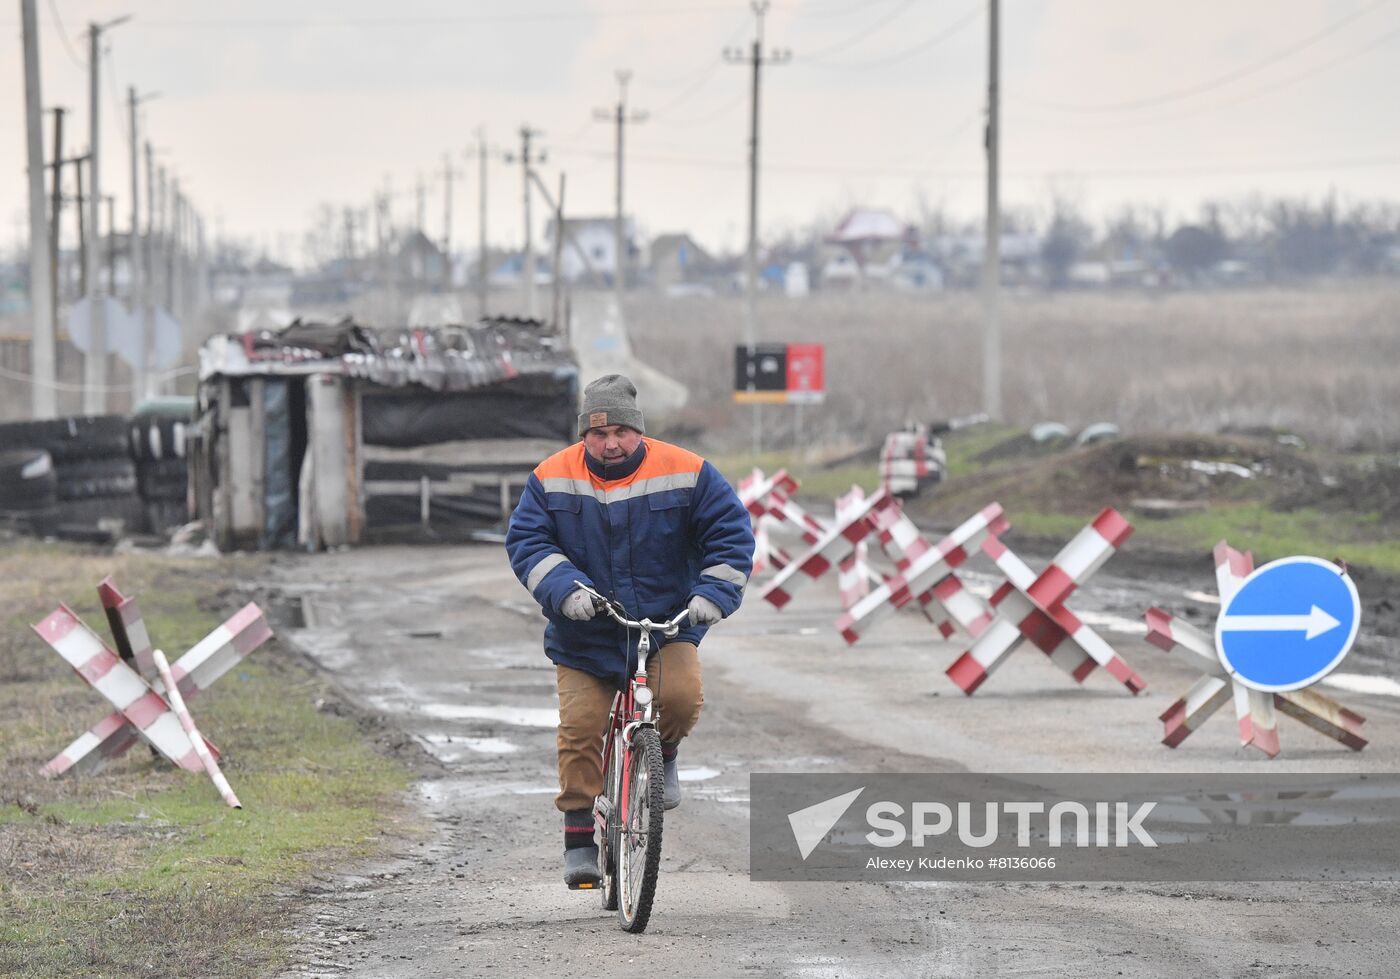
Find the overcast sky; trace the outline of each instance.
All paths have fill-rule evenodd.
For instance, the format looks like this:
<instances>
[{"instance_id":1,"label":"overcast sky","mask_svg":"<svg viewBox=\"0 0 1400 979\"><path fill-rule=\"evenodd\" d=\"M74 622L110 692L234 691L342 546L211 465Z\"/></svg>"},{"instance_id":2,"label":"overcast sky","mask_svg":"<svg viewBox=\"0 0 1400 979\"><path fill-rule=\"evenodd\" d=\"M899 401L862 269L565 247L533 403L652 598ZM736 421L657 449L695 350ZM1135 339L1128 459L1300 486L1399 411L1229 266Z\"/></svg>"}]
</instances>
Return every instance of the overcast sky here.
<instances>
[{"instance_id":1,"label":"overcast sky","mask_svg":"<svg viewBox=\"0 0 1400 979\"><path fill-rule=\"evenodd\" d=\"M161 93L143 112L152 139L211 223L293 260L317 203L363 206L389 181L399 222L413 221L419 175L428 183L428 233L442 236L444 152L466 176L455 183L454 237L476 243L477 164L464 156L479 125L494 146L516 148L522 122L542 130L547 183L567 172L567 213L610 213L613 207L612 126L591 117L617 100L616 68L632 69L631 103L651 117L628 131L628 207L647 234L687 230L709 247L741 248L746 226L749 71L722 61L723 48L751 42L755 21L747 3L705 0L263 0L39 0L44 103L70 106L69 149L87 143L86 22L132 13L133 21L112 30L103 64L104 187L117 190L122 215L128 178L125 118L116 108L128 85ZM1400 140L1395 93L1400 90L1400 6L1397 0L1196 0L1003 0L1003 198L1007 206L1046 207L1053 193L1069 196L1096 216L1133 201L1194 215L1201 200L1262 193L1400 201ZM855 204L885 206L913 218L921 198L966 218L983 210L981 120L986 98L986 0L774 0L767 22L768 46L791 49L791 60L764 73L761 221L768 232L802 225ZM9 0L0 20L0 215L7 246L24 238L26 215L23 95L18 3ZM520 168L491 161L489 225L492 244L518 244L522 229Z\"/></svg>"}]
</instances>

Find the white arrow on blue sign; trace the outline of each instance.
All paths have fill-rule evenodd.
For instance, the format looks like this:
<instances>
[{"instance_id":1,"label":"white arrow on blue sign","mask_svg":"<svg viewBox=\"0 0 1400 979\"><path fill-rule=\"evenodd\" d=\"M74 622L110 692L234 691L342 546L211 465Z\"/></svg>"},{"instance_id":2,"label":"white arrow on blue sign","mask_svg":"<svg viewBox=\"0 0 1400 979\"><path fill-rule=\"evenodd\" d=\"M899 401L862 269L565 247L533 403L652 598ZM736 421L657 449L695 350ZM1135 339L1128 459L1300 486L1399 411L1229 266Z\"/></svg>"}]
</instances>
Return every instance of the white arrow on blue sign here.
<instances>
[{"instance_id":1,"label":"white arrow on blue sign","mask_svg":"<svg viewBox=\"0 0 1400 979\"><path fill-rule=\"evenodd\" d=\"M1222 663L1235 679L1249 688L1270 692L1298 690L1314 683L1333 670L1347 654L1356 639L1360 620L1360 598L1350 577L1335 564L1314 557L1298 556L1270 562L1249 575L1224 605L1216 626L1216 647Z\"/></svg>"}]
</instances>

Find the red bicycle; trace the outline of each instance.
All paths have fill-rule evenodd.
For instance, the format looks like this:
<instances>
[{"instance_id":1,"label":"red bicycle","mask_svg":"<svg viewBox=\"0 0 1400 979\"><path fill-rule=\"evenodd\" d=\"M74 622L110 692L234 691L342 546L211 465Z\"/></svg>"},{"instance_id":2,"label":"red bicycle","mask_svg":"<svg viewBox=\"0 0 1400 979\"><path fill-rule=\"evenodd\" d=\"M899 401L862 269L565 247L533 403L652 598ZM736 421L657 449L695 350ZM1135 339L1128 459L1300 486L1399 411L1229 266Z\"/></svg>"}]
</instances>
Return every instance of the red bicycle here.
<instances>
[{"instance_id":1,"label":"red bicycle","mask_svg":"<svg viewBox=\"0 0 1400 979\"><path fill-rule=\"evenodd\" d=\"M596 610L605 611L622 626L639 631L636 673L626 688L615 695L605 734L603 753L605 773L603 793L596 797L593 810L598 841L603 908L617 912L623 930L639 934L646 928L654 899L660 864L664 808L664 778L662 753L652 687L647 684L646 661L651 649L651 632L659 632L667 639L675 637L689 612L684 610L664 623L629 618L624 608L578 581L573 583L593 597Z\"/></svg>"}]
</instances>

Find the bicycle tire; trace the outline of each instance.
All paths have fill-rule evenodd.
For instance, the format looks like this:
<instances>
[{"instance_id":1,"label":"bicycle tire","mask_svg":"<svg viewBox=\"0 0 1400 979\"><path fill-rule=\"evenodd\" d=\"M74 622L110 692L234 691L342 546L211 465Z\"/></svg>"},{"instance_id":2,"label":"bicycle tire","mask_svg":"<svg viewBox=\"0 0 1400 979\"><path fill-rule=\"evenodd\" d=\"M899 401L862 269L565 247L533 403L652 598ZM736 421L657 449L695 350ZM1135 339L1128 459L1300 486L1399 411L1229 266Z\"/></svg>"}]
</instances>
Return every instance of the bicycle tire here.
<instances>
[{"instance_id":1,"label":"bicycle tire","mask_svg":"<svg viewBox=\"0 0 1400 979\"><path fill-rule=\"evenodd\" d=\"M618 910L618 882L617 858L619 839L618 793L615 789L616 779L616 768L620 761L621 754L618 749L617 742L613 742L613 749L606 765L604 794L610 804L603 837L600 841L600 892L604 911L614 912Z\"/></svg>"},{"instance_id":2,"label":"bicycle tire","mask_svg":"<svg viewBox=\"0 0 1400 979\"><path fill-rule=\"evenodd\" d=\"M642 727L635 732L632 743L632 761L624 776L629 780L628 795L630 810L627 814L628 832L620 834L617 857L619 902L617 912L622 929L634 934L644 931L649 921L660 869L664 807L664 770L659 737L654 728ZM646 839L640 844L633 844L633 837L644 832Z\"/></svg>"}]
</instances>

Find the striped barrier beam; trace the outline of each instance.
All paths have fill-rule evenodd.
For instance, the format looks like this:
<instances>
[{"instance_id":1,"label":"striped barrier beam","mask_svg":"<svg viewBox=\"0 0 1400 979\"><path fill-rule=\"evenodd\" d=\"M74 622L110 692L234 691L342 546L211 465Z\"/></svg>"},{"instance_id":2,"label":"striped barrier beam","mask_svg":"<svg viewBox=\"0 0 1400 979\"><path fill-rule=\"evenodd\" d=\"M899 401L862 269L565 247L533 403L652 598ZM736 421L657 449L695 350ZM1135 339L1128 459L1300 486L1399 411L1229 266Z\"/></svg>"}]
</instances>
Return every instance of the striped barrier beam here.
<instances>
[{"instance_id":1,"label":"striped barrier beam","mask_svg":"<svg viewBox=\"0 0 1400 979\"><path fill-rule=\"evenodd\" d=\"M868 544L864 539L855 544L852 554L840 562L838 570L838 587L843 609L848 609L870 592L872 574L868 562ZM853 485L849 491L835 500L835 514L838 521L847 516L865 500L865 493L861 487Z\"/></svg>"},{"instance_id":2,"label":"striped barrier beam","mask_svg":"<svg viewBox=\"0 0 1400 979\"><path fill-rule=\"evenodd\" d=\"M171 665L172 676L185 700L192 699L215 682L246 656L273 636L263 611L254 603L248 603ZM45 766L42 772L49 777L57 777L71 770L80 773L95 772L108 762L120 756L139 740L139 734L120 710L104 718L73 742ZM206 739L206 746L216 760L220 757L217 747ZM158 678L152 686L162 694L166 688Z\"/></svg>"},{"instance_id":3,"label":"striped barrier beam","mask_svg":"<svg viewBox=\"0 0 1400 979\"><path fill-rule=\"evenodd\" d=\"M866 537L873 529L871 514L877 509L895 504L896 500L883 491L878 491L855 506L842 518L834 521L808 550L779 572L760 593L761 597L781 610L802 587L821 576L854 552L855 545Z\"/></svg>"},{"instance_id":4,"label":"striped barrier beam","mask_svg":"<svg viewBox=\"0 0 1400 979\"><path fill-rule=\"evenodd\" d=\"M1282 751L1277 730L1277 714L1288 716L1355 751L1362 750L1368 743L1361 730L1366 718L1311 688L1271 693L1253 690L1232 679L1221 663L1212 636L1156 607L1145 613L1149 642L1168 652L1178 646L1194 653L1206 671L1182 698L1178 699L1160 717L1164 724L1163 744L1175 748L1229 700L1234 705L1242 746L1253 746L1272 759ZM1253 554L1235 550L1222 540L1214 550L1217 583L1224 603L1253 569Z\"/></svg>"},{"instance_id":5,"label":"striped barrier beam","mask_svg":"<svg viewBox=\"0 0 1400 979\"><path fill-rule=\"evenodd\" d=\"M1101 636L1063 605L1070 595L1110 558L1133 531L1130 525L1117 511L1107 507L1063 548L1047 568L1038 576L995 536L986 538L981 547L1008 579L991 596L998 618L947 671L949 678L970 696L1025 638L1080 684L1099 665L1136 696L1147 685Z\"/></svg>"},{"instance_id":6,"label":"striped barrier beam","mask_svg":"<svg viewBox=\"0 0 1400 979\"><path fill-rule=\"evenodd\" d=\"M109 575L98 584L98 593L119 655L136 669L139 674L149 681L155 682L158 678L151 642L137 603L134 598L123 595Z\"/></svg>"},{"instance_id":7,"label":"striped barrier beam","mask_svg":"<svg viewBox=\"0 0 1400 979\"><path fill-rule=\"evenodd\" d=\"M1281 751L1272 694L1254 690L1232 680L1232 701L1235 711L1241 744L1258 748L1272 759ZM1219 597L1222 609L1254 569L1252 552L1241 552L1231 547L1222 539L1213 550Z\"/></svg>"},{"instance_id":8,"label":"striped barrier beam","mask_svg":"<svg viewBox=\"0 0 1400 979\"><path fill-rule=\"evenodd\" d=\"M809 514L789 496L785 489L780 486L770 493L766 503L766 512L781 524L785 524L797 532L808 545L814 545L828 529L827 525Z\"/></svg>"},{"instance_id":9,"label":"striped barrier beam","mask_svg":"<svg viewBox=\"0 0 1400 979\"><path fill-rule=\"evenodd\" d=\"M991 615L951 572L987 541L1010 527L999 504L993 503L965 522L937 544L922 549L894 576L859 602L837 621L837 628L851 645L873 626L916 599L923 605L936 600L940 606L971 634L977 635L991 622ZM909 544L908 529L892 530L889 515L885 512L879 519L889 532L882 542L903 541Z\"/></svg>"},{"instance_id":10,"label":"striped barrier beam","mask_svg":"<svg viewBox=\"0 0 1400 979\"><path fill-rule=\"evenodd\" d=\"M958 577L951 572L936 585L915 596L924 615L938 630L943 639L951 639L960 624L972 637L978 635L992 619L989 608L966 588ZM877 538L883 551L895 564L901 575L932 546L921 534L917 527L900 506L883 509L874 515Z\"/></svg>"},{"instance_id":11,"label":"striped barrier beam","mask_svg":"<svg viewBox=\"0 0 1400 979\"><path fill-rule=\"evenodd\" d=\"M1195 681L1187 693L1169 706L1158 718L1164 723L1163 744L1174 749L1232 697L1230 681L1216 654L1212 639L1190 624L1177 619L1160 609L1152 608L1146 613L1147 641L1167 652L1178 646L1194 653L1202 662L1208 671Z\"/></svg>"},{"instance_id":12,"label":"striped barrier beam","mask_svg":"<svg viewBox=\"0 0 1400 979\"><path fill-rule=\"evenodd\" d=\"M210 752L206 748L204 739L200 733L180 693L178 681L173 678L171 668L162 651L155 649L153 653L153 661L165 686L170 705L176 713L192 747L198 756L201 764L228 807L242 809L241 804Z\"/></svg>"},{"instance_id":13,"label":"striped barrier beam","mask_svg":"<svg viewBox=\"0 0 1400 979\"><path fill-rule=\"evenodd\" d=\"M138 734L159 752L179 767L197 771L202 769L202 764L166 701L133 669L103 644L102 640L65 605L61 605L32 629L47 643L91 686L113 705ZM52 762L44 771L48 775Z\"/></svg>"},{"instance_id":14,"label":"striped barrier beam","mask_svg":"<svg viewBox=\"0 0 1400 979\"><path fill-rule=\"evenodd\" d=\"M765 514L754 519L754 538L755 544L750 577L756 577L772 569L779 570L787 563L784 559L787 555L781 555L781 551L776 553L769 533L770 517Z\"/></svg>"}]
</instances>

